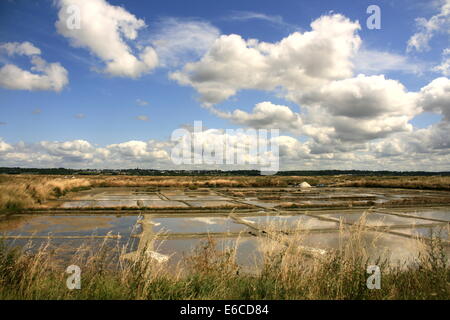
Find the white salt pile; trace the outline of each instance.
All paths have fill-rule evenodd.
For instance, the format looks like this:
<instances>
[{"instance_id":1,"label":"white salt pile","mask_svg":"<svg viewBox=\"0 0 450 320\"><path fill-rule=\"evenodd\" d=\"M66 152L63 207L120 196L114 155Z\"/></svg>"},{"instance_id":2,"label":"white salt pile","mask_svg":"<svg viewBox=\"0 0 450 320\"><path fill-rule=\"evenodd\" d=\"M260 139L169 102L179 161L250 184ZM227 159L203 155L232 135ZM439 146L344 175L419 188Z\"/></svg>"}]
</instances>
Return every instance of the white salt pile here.
<instances>
[{"instance_id":1,"label":"white salt pile","mask_svg":"<svg viewBox=\"0 0 450 320\"><path fill-rule=\"evenodd\" d=\"M302 182L300 185L300 188L309 188L312 186L310 184L306 182Z\"/></svg>"}]
</instances>

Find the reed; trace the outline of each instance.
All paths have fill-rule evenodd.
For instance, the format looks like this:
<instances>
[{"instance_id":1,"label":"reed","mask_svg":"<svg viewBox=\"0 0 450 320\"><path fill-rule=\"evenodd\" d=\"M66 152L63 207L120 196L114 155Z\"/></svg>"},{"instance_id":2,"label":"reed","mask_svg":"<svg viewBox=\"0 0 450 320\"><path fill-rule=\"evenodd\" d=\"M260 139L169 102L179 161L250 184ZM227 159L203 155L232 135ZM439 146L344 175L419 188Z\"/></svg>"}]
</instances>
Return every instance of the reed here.
<instances>
[{"instance_id":1,"label":"reed","mask_svg":"<svg viewBox=\"0 0 450 320\"><path fill-rule=\"evenodd\" d=\"M66 287L67 274L55 262L55 250L48 244L42 244L34 254L0 244L0 299L241 299L245 300L258 299L450 299L450 270L445 245L437 238L424 242L417 240L417 244L420 248L420 254L407 264L392 264L386 256L370 257L362 239L366 232L362 223L349 227L341 227L340 233L341 237L338 248L315 257L304 253L303 241L306 234L287 236L280 233L270 239L259 238L261 259L255 272L249 272L237 263L237 245L221 249L213 238L208 238L176 266L171 269L164 263L158 262L142 250L132 260L122 258L126 247L105 242L94 247L88 245L80 247L74 255L63 265L76 264L82 269L82 289L69 291ZM381 290L368 289L366 285L367 277L366 269L368 264L377 264L382 272Z\"/></svg>"}]
</instances>

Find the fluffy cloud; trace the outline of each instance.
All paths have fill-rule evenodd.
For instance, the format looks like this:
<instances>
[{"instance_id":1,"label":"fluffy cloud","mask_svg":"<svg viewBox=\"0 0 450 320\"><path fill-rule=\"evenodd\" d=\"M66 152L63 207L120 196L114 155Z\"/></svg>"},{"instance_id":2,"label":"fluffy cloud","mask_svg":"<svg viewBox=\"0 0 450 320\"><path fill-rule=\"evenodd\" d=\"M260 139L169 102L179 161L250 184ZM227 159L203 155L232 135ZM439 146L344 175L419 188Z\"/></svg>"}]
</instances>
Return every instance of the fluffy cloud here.
<instances>
[{"instance_id":1,"label":"fluffy cloud","mask_svg":"<svg viewBox=\"0 0 450 320\"><path fill-rule=\"evenodd\" d=\"M193 86L200 94L202 102L206 105L210 105L221 102L234 95L240 90L246 89L274 90L280 87L288 91L307 90L324 84L331 80L342 79L352 76L352 64L351 59L362 42L356 33L360 25L339 14L330 16L324 16L311 23L311 31L302 33L296 32L276 43L260 42L254 39L245 40L239 35L223 35L216 40L208 52L204 55L200 61L186 64L182 70L173 73L169 76L183 85Z\"/></svg>"},{"instance_id":2,"label":"fluffy cloud","mask_svg":"<svg viewBox=\"0 0 450 320\"><path fill-rule=\"evenodd\" d=\"M292 160L290 161L310 159L315 157L311 154L311 150L309 144L310 143L304 143L292 137L288 136L280 136L273 139L278 143L279 147L279 153L281 158L287 160L287 161Z\"/></svg>"},{"instance_id":3,"label":"fluffy cloud","mask_svg":"<svg viewBox=\"0 0 450 320\"><path fill-rule=\"evenodd\" d=\"M399 70L406 72L417 72L416 66L410 67L406 57L390 53L360 49L361 41L358 35L359 24L339 15L324 16L312 22L310 32L295 32L275 43L263 42L233 34L220 36L218 30L206 22L168 18L162 21L157 31L145 41L138 41L137 35L145 26L144 22L122 8L110 5L105 1L58 0L60 18L56 24L59 33L70 39L73 46L86 48L105 63L104 72L111 75L137 78L158 66L172 67L186 64L180 69L169 76L182 85L192 86L200 95L201 101L212 113L237 125L253 128L277 128L296 137L286 135L274 138L280 147L280 159L284 169L316 168L427 169L434 163L433 170L448 170L450 165L450 141L448 133L450 129L450 79L442 77L434 80L417 92L409 92L399 81L388 79L382 75L355 75L355 71L362 71L372 74L382 71ZM177 168L170 160L172 141L130 141L99 147L83 140L63 142L42 142L35 144L9 144L0 139L0 164L36 166ZM20 55L29 56L33 64L33 73L21 69L10 71L8 84L18 87L31 82L34 90L43 85L45 76L52 77L53 90L64 87L65 83L56 81L56 70L52 74L51 67L59 64L49 64L40 58L40 50L28 42L2 44L0 49L9 56ZM298 105L298 111L266 101L256 104L250 112L241 107L229 112L222 111L215 105L246 89L271 91ZM410 48L422 50L437 30L434 26L441 26L446 10L444 6L440 15L423 23L425 35L418 35L410 39ZM423 129L414 129L409 120L424 110L444 115L442 122ZM226 142L241 151L256 143L255 136L249 133L241 132L226 136ZM72 4L79 5L82 21L81 29L67 29L67 7ZM223 130L210 129L198 134L207 149L223 137ZM434 69L445 74L449 69L444 59L442 64ZM136 99L137 105L146 105L147 101ZM23 78L34 76L41 77L36 81ZM148 121L147 116L138 116L138 120ZM191 149L186 140L186 149Z\"/></svg>"},{"instance_id":4,"label":"fluffy cloud","mask_svg":"<svg viewBox=\"0 0 450 320\"><path fill-rule=\"evenodd\" d=\"M26 144L21 142L14 145L4 142L0 137L0 165L10 166L43 167L63 167L82 168L93 167L103 168L108 167L113 168L117 168L142 166L151 167L165 161L166 165L169 164L170 159L167 149L170 144L169 142L160 142L151 140L146 142L140 141L130 141L122 143L108 145L104 147L95 146L89 142L84 140L62 141L44 141L34 144Z\"/></svg>"},{"instance_id":5,"label":"fluffy cloud","mask_svg":"<svg viewBox=\"0 0 450 320\"><path fill-rule=\"evenodd\" d=\"M450 121L450 79L443 77L434 80L426 86L420 90L420 96L419 103L422 108L426 111L434 112L442 114L445 118L443 119L446 121Z\"/></svg>"},{"instance_id":6,"label":"fluffy cloud","mask_svg":"<svg viewBox=\"0 0 450 320\"><path fill-rule=\"evenodd\" d=\"M380 147L378 147L377 152L381 150L381 154L385 156L393 155L395 152L386 152L386 150L396 150L406 156L410 155L413 157L417 155L421 156L425 155L431 159L438 157L441 159L445 159L449 160L450 152L450 79L441 77L434 80L420 90L418 94L418 105L426 111L442 114L444 117L441 121L426 128L416 130L410 133L401 133L394 135L384 141L379 142Z\"/></svg>"},{"instance_id":7,"label":"fluffy cloud","mask_svg":"<svg viewBox=\"0 0 450 320\"><path fill-rule=\"evenodd\" d=\"M447 78L437 79L417 92L409 92L399 81L389 79L382 75L354 75L355 70L371 73L394 70L418 74L424 66L420 64L411 65L409 58L395 54L364 49L359 51L361 41L357 33L360 26L341 15L337 14L318 18L311 25L311 32L296 32L276 43L261 42L254 39L245 40L239 35L222 35L214 43L210 49L199 61L186 64L181 70L172 73L170 77L183 85L192 86L200 95L200 101L216 115L239 125L255 128L279 128L284 131L313 138L300 146L288 139L288 145L295 146L301 150L307 149L309 157L316 156L331 159L357 159L357 154L366 154L363 158L374 158L374 154L367 155L371 147L376 154L394 154L399 152L401 144L387 138L420 135L429 137L428 143L432 146L431 140L441 141L437 145L443 145L441 135L443 125L435 126L426 132L415 131L410 122L414 117L424 111L438 112L448 118ZM229 112L222 111L213 106L246 89L255 89L275 92L280 96L297 104L300 111L295 113L288 107L265 102L259 103L250 112L239 109ZM444 5L438 18L433 18L426 22L428 32L434 33L434 25L443 26L442 18L448 15L448 7ZM386 138L386 145L380 144L374 150L372 143ZM409 42L418 48L419 35Z\"/></svg>"},{"instance_id":8,"label":"fluffy cloud","mask_svg":"<svg viewBox=\"0 0 450 320\"><path fill-rule=\"evenodd\" d=\"M41 54L41 50L29 42L25 42L21 43L17 42L12 42L8 43L5 43L1 45L0 46L0 50L2 50L6 51L9 56L18 55L27 55L25 56L39 55Z\"/></svg>"},{"instance_id":9,"label":"fluffy cloud","mask_svg":"<svg viewBox=\"0 0 450 320\"><path fill-rule=\"evenodd\" d=\"M412 125L408 122L422 110L416 105L417 94L409 92L398 81L387 79L383 76L368 76L360 75L354 78L333 81L317 90L296 97L297 101L305 107L304 123L308 124L304 128L304 132L323 144L332 144L349 142L362 143L366 141L385 137L391 133L412 130Z\"/></svg>"},{"instance_id":10,"label":"fluffy cloud","mask_svg":"<svg viewBox=\"0 0 450 320\"><path fill-rule=\"evenodd\" d=\"M0 138L0 153L2 153L8 151L12 149L12 146L8 144L5 142Z\"/></svg>"},{"instance_id":11,"label":"fluffy cloud","mask_svg":"<svg viewBox=\"0 0 450 320\"><path fill-rule=\"evenodd\" d=\"M278 171L278 150L272 146L272 141L278 137L277 133L272 133L264 132L259 135L256 129L241 129L233 130L209 129L200 131L195 127L193 132L184 129L180 129L181 132L174 132L172 138L175 143L171 151L171 155L174 163L186 169L204 169L206 164L209 168L216 169L227 169L231 170L236 169L266 169L269 171Z\"/></svg>"},{"instance_id":12,"label":"fluffy cloud","mask_svg":"<svg viewBox=\"0 0 450 320\"><path fill-rule=\"evenodd\" d=\"M420 145L422 149L427 147L442 154L450 154L450 134L449 136L450 128L450 122L441 122L431 126L428 128L417 131L416 136L423 141Z\"/></svg>"},{"instance_id":13,"label":"fluffy cloud","mask_svg":"<svg viewBox=\"0 0 450 320\"><path fill-rule=\"evenodd\" d=\"M450 124L447 122L440 122L427 128L419 129L409 134L403 133L399 133L380 141L371 143L370 149L380 157L387 157L404 156L405 158L409 157L412 159L418 156L422 157L426 155L431 158L442 155L450 155L450 137L448 133L450 129Z\"/></svg>"},{"instance_id":14,"label":"fluffy cloud","mask_svg":"<svg viewBox=\"0 0 450 320\"><path fill-rule=\"evenodd\" d=\"M387 79L383 76L353 76L354 62L360 61L361 53L366 58L377 55L371 51L358 52L361 42L357 32L360 26L340 14L321 17L311 23L311 31L302 33L296 32L276 43L260 42L254 39L245 40L237 35L224 35L215 41L212 47L199 61L186 64L182 70L172 73L171 78L177 80L180 84L192 86L200 95L201 101L217 115L234 123L255 128L278 128L298 135L302 134L312 137L316 144L311 148L317 153L330 151L334 145L345 151L364 148L364 143L371 140L385 137L392 133L412 130L410 120L421 111L416 102L417 94L408 92L399 81ZM228 113L220 111L212 106L227 99L243 89L277 90L280 95L301 107L301 112L297 113L284 106L275 105L269 102L257 104L251 113L238 109ZM406 58L386 52L383 57L388 57L389 62L384 69L402 69L412 71L406 67ZM374 69L369 65L362 66L359 62L359 68Z\"/></svg>"},{"instance_id":15,"label":"fluffy cloud","mask_svg":"<svg viewBox=\"0 0 450 320\"><path fill-rule=\"evenodd\" d=\"M416 20L419 30L420 31L416 33L409 39L407 49L409 51L415 50L419 51L430 50L429 42L437 32L448 32L450 25L450 0L444 0L440 9L440 12L429 19L421 18L417 18Z\"/></svg>"},{"instance_id":16,"label":"fluffy cloud","mask_svg":"<svg viewBox=\"0 0 450 320\"><path fill-rule=\"evenodd\" d=\"M231 121L236 124L254 128L280 129L286 131L300 133L302 126L302 120L299 114L292 111L289 107L281 105L277 105L267 101L256 104L251 113L250 113L237 109L232 112L223 112L211 107L213 113L220 117Z\"/></svg>"},{"instance_id":17,"label":"fluffy cloud","mask_svg":"<svg viewBox=\"0 0 450 320\"><path fill-rule=\"evenodd\" d=\"M78 162L86 160L92 159L94 155L95 149L90 143L84 140L73 140L75 141L61 142L52 142L44 141L40 142L40 146L50 155L52 156L64 158L67 162Z\"/></svg>"},{"instance_id":18,"label":"fluffy cloud","mask_svg":"<svg viewBox=\"0 0 450 320\"><path fill-rule=\"evenodd\" d=\"M159 145L154 141L145 142L141 141L130 141L118 144L113 144L106 147L110 155L114 159L125 159L134 161L139 160L152 160L163 159L167 160L169 157L167 151L161 148L166 144Z\"/></svg>"},{"instance_id":19,"label":"fluffy cloud","mask_svg":"<svg viewBox=\"0 0 450 320\"><path fill-rule=\"evenodd\" d=\"M32 64L31 71L21 69L21 68L13 64L9 63L0 68L0 86L12 90L40 90L61 91L68 83L68 71L58 63L48 63L40 57L41 50L33 45L29 42L20 43L14 42L12 43L4 43L0 45L0 52L6 52L8 56L21 55L29 56Z\"/></svg>"},{"instance_id":20,"label":"fluffy cloud","mask_svg":"<svg viewBox=\"0 0 450 320\"><path fill-rule=\"evenodd\" d=\"M71 44L75 47L82 47L88 49L105 63L104 72L113 76L129 77L136 78L144 74L149 72L157 66L158 62L158 58L154 49L150 46L137 48L138 54L133 54L133 49L127 44L137 39L138 31L146 26L144 21L136 17L121 7L108 4L105 0L93 0L89 1L79 0L58 0L57 4L59 7L58 19L56 26L58 33L70 39ZM69 6L74 6L79 9L81 20L81 24L80 28L69 28L67 23L73 13L68 12Z\"/></svg>"},{"instance_id":21,"label":"fluffy cloud","mask_svg":"<svg viewBox=\"0 0 450 320\"><path fill-rule=\"evenodd\" d=\"M234 34L220 36L202 58L195 62L187 63L181 70L171 73L170 77L182 85L191 86L200 94L201 103L216 115L239 125L255 128L278 128L286 132L311 138L307 143L309 154L320 155L336 159L336 152L350 159L352 152L367 152L370 142L413 132L413 127L410 122L414 117L424 111L439 112L448 118L447 79L435 80L418 92L410 92L398 81L387 78L383 75L354 75L355 70L371 73L394 70L413 73L421 72L422 64L411 65L407 57L391 53L364 49L360 51L361 41L357 33L360 27L358 22L354 22L339 14L320 17L311 23L311 30L306 32L295 32L275 43L261 42L255 39L246 39ZM230 112L220 111L215 105L246 89L255 89L275 92L280 96L299 105L299 112L292 111L289 107L266 102L259 103L249 112L239 108ZM438 17L427 22L428 30L434 30L433 25L443 26L441 19L448 14L448 0ZM396 149L391 146L391 152Z\"/></svg>"},{"instance_id":22,"label":"fluffy cloud","mask_svg":"<svg viewBox=\"0 0 450 320\"><path fill-rule=\"evenodd\" d=\"M383 76L371 76L359 75L356 77L343 80L334 81L322 87L318 90L299 96L300 102L309 106L325 108L332 115L352 118L365 119L372 119L388 113L395 115L414 115L416 112L414 105L415 95L407 92L404 86L399 81L387 79Z\"/></svg>"},{"instance_id":23,"label":"fluffy cloud","mask_svg":"<svg viewBox=\"0 0 450 320\"><path fill-rule=\"evenodd\" d=\"M431 165L433 161L449 161L450 155L450 118L450 79L442 77L434 80L420 90L417 94L417 105L425 111L442 114L444 117L441 121L426 128L418 129L411 132L399 132L383 140L371 143L370 149L377 157L402 157L407 161L411 161L411 159L418 159L423 162L423 157L425 154Z\"/></svg>"},{"instance_id":24,"label":"fluffy cloud","mask_svg":"<svg viewBox=\"0 0 450 320\"><path fill-rule=\"evenodd\" d=\"M217 129L208 129L196 134L205 147L201 156L205 157L208 152L213 152L212 146L219 141L225 143L226 149L231 148L242 155L247 164L219 165L202 163L197 165L174 165L170 156L174 146L181 142L181 148L191 152L191 145L188 140L168 141L131 141L99 147L83 140L60 142L42 142L35 144L26 144L22 142L15 144L9 144L0 138L0 166L51 167L92 168L134 168L185 169L261 169L260 165L249 165L248 163L258 163L257 155L248 153L248 147L256 145L258 137L253 130L236 131L232 133ZM369 146L358 151L334 150L315 152L314 142L304 142L289 136L281 136L269 137L271 142L276 142L279 146L279 160L281 170L296 169L353 169L390 170L450 170L450 140L448 134L450 128L448 123L444 122L424 129L420 129L410 133L401 132L379 141L371 142ZM276 156L270 147L263 157L266 161Z\"/></svg>"},{"instance_id":25,"label":"fluffy cloud","mask_svg":"<svg viewBox=\"0 0 450 320\"><path fill-rule=\"evenodd\" d=\"M419 96L423 97L424 93L421 94L407 91L405 87L398 81L387 79L383 76L372 76L358 75L357 77L341 80L332 81L325 85L305 93L299 93L290 97L303 107L301 113L294 112L286 106L276 105L269 102L264 102L256 105L251 113L238 109L231 112L223 112L211 107L213 113L234 123L255 128L277 128L298 135L306 135L314 139L310 146L313 153L329 153L334 151L347 152L353 150L365 148L365 143L371 140L382 138L397 132L410 132L413 128L409 121L422 111L423 105L418 103Z\"/></svg>"}]
</instances>

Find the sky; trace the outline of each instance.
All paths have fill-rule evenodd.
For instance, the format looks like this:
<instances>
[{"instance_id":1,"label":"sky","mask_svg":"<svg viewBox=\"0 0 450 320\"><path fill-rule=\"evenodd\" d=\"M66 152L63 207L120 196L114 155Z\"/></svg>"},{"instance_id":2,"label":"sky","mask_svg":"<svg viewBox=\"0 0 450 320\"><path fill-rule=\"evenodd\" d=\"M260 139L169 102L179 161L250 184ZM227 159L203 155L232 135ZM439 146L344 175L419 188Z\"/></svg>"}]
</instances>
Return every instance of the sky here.
<instances>
[{"instance_id":1,"label":"sky","mask_svg":"<svg viewBox=\"0 0 450 320\"><path fill-rule=\"evenodd\" d=\"M418 1L353 1L343 0L313 1L261 0L231 1L47 0L0 0L0 166L21 167L204 169L237 169L249 167L244 165L201 164L196 166L177 165L172 158L173 147L182 142L173 140L174 131L181 128L191 131L195 121L202 121L203 131L196 134L209 146L220 140L226 129L279 129L280 135L271 139L279 145L280 170L359 169L363 170L450 171L450 0ZM229 138L242 150L256 138L244 131Z\"/></svg>"}]
</instances>

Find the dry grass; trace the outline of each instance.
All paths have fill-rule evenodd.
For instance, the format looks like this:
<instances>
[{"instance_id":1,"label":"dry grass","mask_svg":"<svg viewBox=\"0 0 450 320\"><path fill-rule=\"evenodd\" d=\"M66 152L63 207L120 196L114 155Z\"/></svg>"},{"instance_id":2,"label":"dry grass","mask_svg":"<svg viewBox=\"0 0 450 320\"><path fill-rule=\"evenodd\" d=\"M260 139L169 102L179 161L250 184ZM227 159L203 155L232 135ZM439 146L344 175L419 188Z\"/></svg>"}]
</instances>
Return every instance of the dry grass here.
<instances>
[{"instance_id":1,"label":"dry grass","mask_svg":"<svg viewBox=\"0 0 450 320\"><path fill-rule=\"evenodd\" d=\"M350 187L371 187L394 188L417 189L442 190L450 190L450 177L446 176L423 176L417 177L413 176L409 177L359 177L355 176L350 178L346 177L340 181L339 180L335 182L335 186Z\"/></svg>"},{"instance_id":2,"label":"dry grass","mask_svg":"<svg viewBox=\"0 0 450 320\"><path fill-rule=\"evenodd\" d=\"M30 207L37 208L44 202L48 200L55 199L65 194L70 191L83 189L84 188L89 188L91 184L87 179L67 179L59 177L43 176L0 176L0 211L5 210L17 210Z\"/></svg>"},{"instance_id":3,"label":"dry grass","mask_svg":"<svg viewBox=\"0 0 450 320\"><path fill-rule=\"evenodd\" d=\"M364 233L362 223L347 229L341 229L341 235L347 235L338 248L315 258L302 254L302 235L291 237L279 235L272 240L261 238L262 263L256 273L244 272L237 262L237 247L219 248L213 239L207 239L171 273L164 263L158 263L147 254L146 247L132 261L116 258L125 251L120 245L112 248L104 243L95 249L82 246L66 265L77 264L82 270L82 289L70 291L66 287L67 274L53 263L53 251L45 244L33 255L14 250L0 245L0 299L241 299L245 300L256 299L450 299L450 270L444 248L437 237L430 242L417 244L422 250L415 260L414 264L396 265L389 264L386 257L369 257L362 240ZM367 289L367 265L377 264L382 272L382 285L380 290Z\"/></svg>"}]
</instances>

